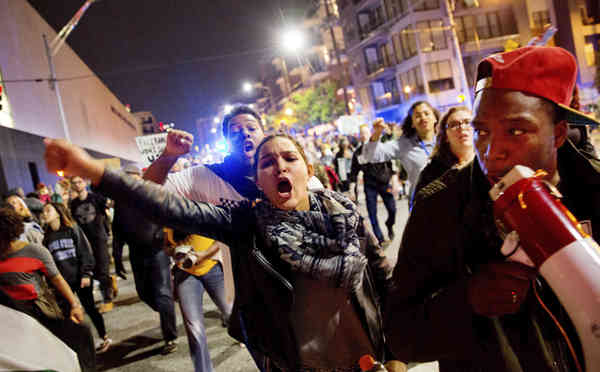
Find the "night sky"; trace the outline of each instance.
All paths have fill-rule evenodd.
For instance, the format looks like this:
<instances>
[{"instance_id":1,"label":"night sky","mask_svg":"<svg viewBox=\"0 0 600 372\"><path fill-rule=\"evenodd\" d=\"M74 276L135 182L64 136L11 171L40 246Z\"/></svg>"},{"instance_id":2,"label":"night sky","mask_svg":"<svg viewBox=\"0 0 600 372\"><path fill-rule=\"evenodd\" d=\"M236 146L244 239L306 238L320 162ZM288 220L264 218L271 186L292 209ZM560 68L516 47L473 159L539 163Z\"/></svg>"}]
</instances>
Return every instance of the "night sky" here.
<instances>
[{"instance_id":1,"label":"night sky","mask_svg":"<svg viewBox=\"0 0 600 372\"><path fill-rule=\"evenodd\" d=\"M133 111L152 111L159 121L174 122L177 128L193 131L197 118L216 115L218 107L241 93L242 81L259 79L258 61L262 57L274 56L278 49L277 38L284 24L293 24L305 14L308 0L103 0L91 6L67 41L74 50L104 82L122 102L130 104ZM27 0L56 31L60 30L83 4L85 0Z\"/></svg>"}]
</instances>

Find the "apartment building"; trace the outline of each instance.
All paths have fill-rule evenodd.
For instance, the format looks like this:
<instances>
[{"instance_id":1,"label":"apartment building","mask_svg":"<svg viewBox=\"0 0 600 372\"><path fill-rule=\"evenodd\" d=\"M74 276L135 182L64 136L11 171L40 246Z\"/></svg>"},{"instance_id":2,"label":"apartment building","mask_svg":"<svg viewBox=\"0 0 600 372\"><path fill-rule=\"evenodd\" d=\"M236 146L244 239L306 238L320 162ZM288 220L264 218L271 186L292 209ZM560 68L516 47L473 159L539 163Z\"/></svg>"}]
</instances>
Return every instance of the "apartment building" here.
<instances>
[{"instance_id":1,"label":"apartment building","mask_svg":"<svg viewBox=\"0 0 600 372\"><path fill-rule=\"evenodd\" d=\"M341 24L344 32L350 64L350 75L365 115L372 117L382 117L389 121L401 121L412 103L425 98L442 111L452 106L469 102L478 61L487 55L502 51L511 44L526 45L531 38L542 33L545 25L551 23L559 28L560 32L567 32L565 13L554 12L554 3L561 4L567 2L556 0L338 0ZM577 55L581 66L583 62L591 63L589 49L598 47L597 34L592 29L583 27L584 34L568 33L581 42L573 48L566 47ZM569 22L578 25L582 24L581 6L586 0L569 0ZM585 68L580 82L589 85L593 78Z\"/></svg>"}]
</instances>

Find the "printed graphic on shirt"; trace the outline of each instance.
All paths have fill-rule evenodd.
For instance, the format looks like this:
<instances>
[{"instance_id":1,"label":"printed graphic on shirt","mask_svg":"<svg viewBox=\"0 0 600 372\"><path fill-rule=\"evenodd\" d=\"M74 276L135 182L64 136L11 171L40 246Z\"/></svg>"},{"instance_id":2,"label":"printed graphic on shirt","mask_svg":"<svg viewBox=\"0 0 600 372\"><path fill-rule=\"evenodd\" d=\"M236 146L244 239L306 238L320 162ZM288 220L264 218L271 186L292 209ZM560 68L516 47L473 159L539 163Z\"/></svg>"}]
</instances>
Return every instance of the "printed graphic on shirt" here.
<instances>
[{"instance_id":1,"label":"printed graphic on shirt","mask_svg":"<svg viewBox=\"0 0 600 372\"><path fill-rule=\"evenodd\" d=\"M48 248L52 254L52 255L56 261L61 261L72 258L76 257L76 252L74 242L72 238L65 238L61 239L51 242L48 246Z\"/></svg>"},{"instance_id":2,"label":"printed graphic on shirt","mask_svg":"<svg viewBox=\"0 0 600 372\"><path fill-rule=\"evenodd\" d=\"M77 221L80 225L84 225L92 223L96 218L97 212L96 208L93 203L82 203L76 207L74 212L74 216Z\"/></svg>"}]
</instances>

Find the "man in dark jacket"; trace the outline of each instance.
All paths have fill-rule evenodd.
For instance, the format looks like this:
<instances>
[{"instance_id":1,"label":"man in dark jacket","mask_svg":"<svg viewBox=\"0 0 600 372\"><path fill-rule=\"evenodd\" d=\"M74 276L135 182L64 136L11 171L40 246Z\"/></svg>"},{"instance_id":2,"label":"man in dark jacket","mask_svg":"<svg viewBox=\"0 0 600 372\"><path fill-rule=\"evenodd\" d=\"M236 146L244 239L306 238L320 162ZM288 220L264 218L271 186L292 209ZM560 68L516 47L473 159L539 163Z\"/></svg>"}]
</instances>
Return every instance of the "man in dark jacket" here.
<instances>
[{"instance_id":1,"label":"man in dark jacket","mask_svg":"<svg viewBox=\"0 0 600 372\"><path fill-rule=\"evenodd\" d=\"M534 268L508 260L500 254L502 241L495 225L488 189L517 164L547 171L547 181L556 185L564 196L563 203L579 220L591 223L594 239L600 240L600 161L566 141L568 123L594 124L593 120L577 112L567 110L577 75L575 58L561 48L527 47L485 58L478 67L473 120L477 161L458 171L448 173L426 187L419 193L404 233L385 314L386 334L392 353L399 359L408 362L439 360L441 372L454 371L574 371L576 362L583 363L581 347L572 323L555 295ZM570 352L563 336L540 302L552 312L574 346L574 352Z\"/></svg>"},{"instance_id":2,"label":"man in dark jacket","mask_svg":"<svg viewBox=\"0 0 600 372\"><path fill-rule=\"evenodd\" d=\"M129 246L129 256L132 268L137 293L142 301L159 313L161 329L165 344L162 349L162 354L168 354L177 350L177 333L175 309L171 279L169 258L163 250L163 228L146 220L143 214L137 209L125 205L115 204L115 216L113 222L113 257L115 261L115 268L118 275L125 276L125 271L122 260L122 254L124 243ZM128 165L124 168L124 172L137 178L141 178L141 170L134 165Z\"/></svg>"},{"instance_id":3,"label":"man in dark jacket","mask_svg":"<svg viewBox=\"0 0 600 372\"><path fill-rule=\"evenodd\" d=\"M381 244L385 242L377 217L377 201L378 195L381 196L388 214L386 225L389 239L388 243L392 241L394 237L394 232L393 227L395 223L396 215L396 203L391 191L390 180L393 174L392 164L391 161L380 163L367 163L361 160L364 143L368 142L371 134L368 126L364 125L360 127L360 136L361 144L353 154L349 179L351 183L351 189L354 193L354 201L358 200L356 184L358 173L362 170L366 205L373 232Z\"/></svg>"}]
</instances>

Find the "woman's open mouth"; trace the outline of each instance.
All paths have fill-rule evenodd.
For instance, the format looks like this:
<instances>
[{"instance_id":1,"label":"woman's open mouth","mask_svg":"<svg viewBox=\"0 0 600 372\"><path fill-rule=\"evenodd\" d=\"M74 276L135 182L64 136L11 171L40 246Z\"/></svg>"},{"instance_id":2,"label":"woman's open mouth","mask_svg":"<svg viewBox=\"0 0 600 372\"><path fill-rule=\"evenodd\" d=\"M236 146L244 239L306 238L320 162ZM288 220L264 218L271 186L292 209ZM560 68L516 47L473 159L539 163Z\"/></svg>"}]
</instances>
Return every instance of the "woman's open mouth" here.
<instances>
[{"instance_id":1,"label":"woman's open mouth","mask_svg":"<svg viewBox=\"0 0 600 372\"><path fill-rule=\"evenodd\" d=\"M254 148L254 144L250 141L245 141L243 144L243 148L244 152L248 152L253 150Z\"/></svg>"},{"instance_id":2,"label":"woman's open mouth","mask_svg":"<svg viewBox=\"0 0 600 372\"><path fill-rule=\"evenodd\" d=\"M284 197L288 197L291 196L292 186L290 181L286 179L283 179L278 182L277 186L277 190L280 196Z\"/></svg>"}]
</instances>

